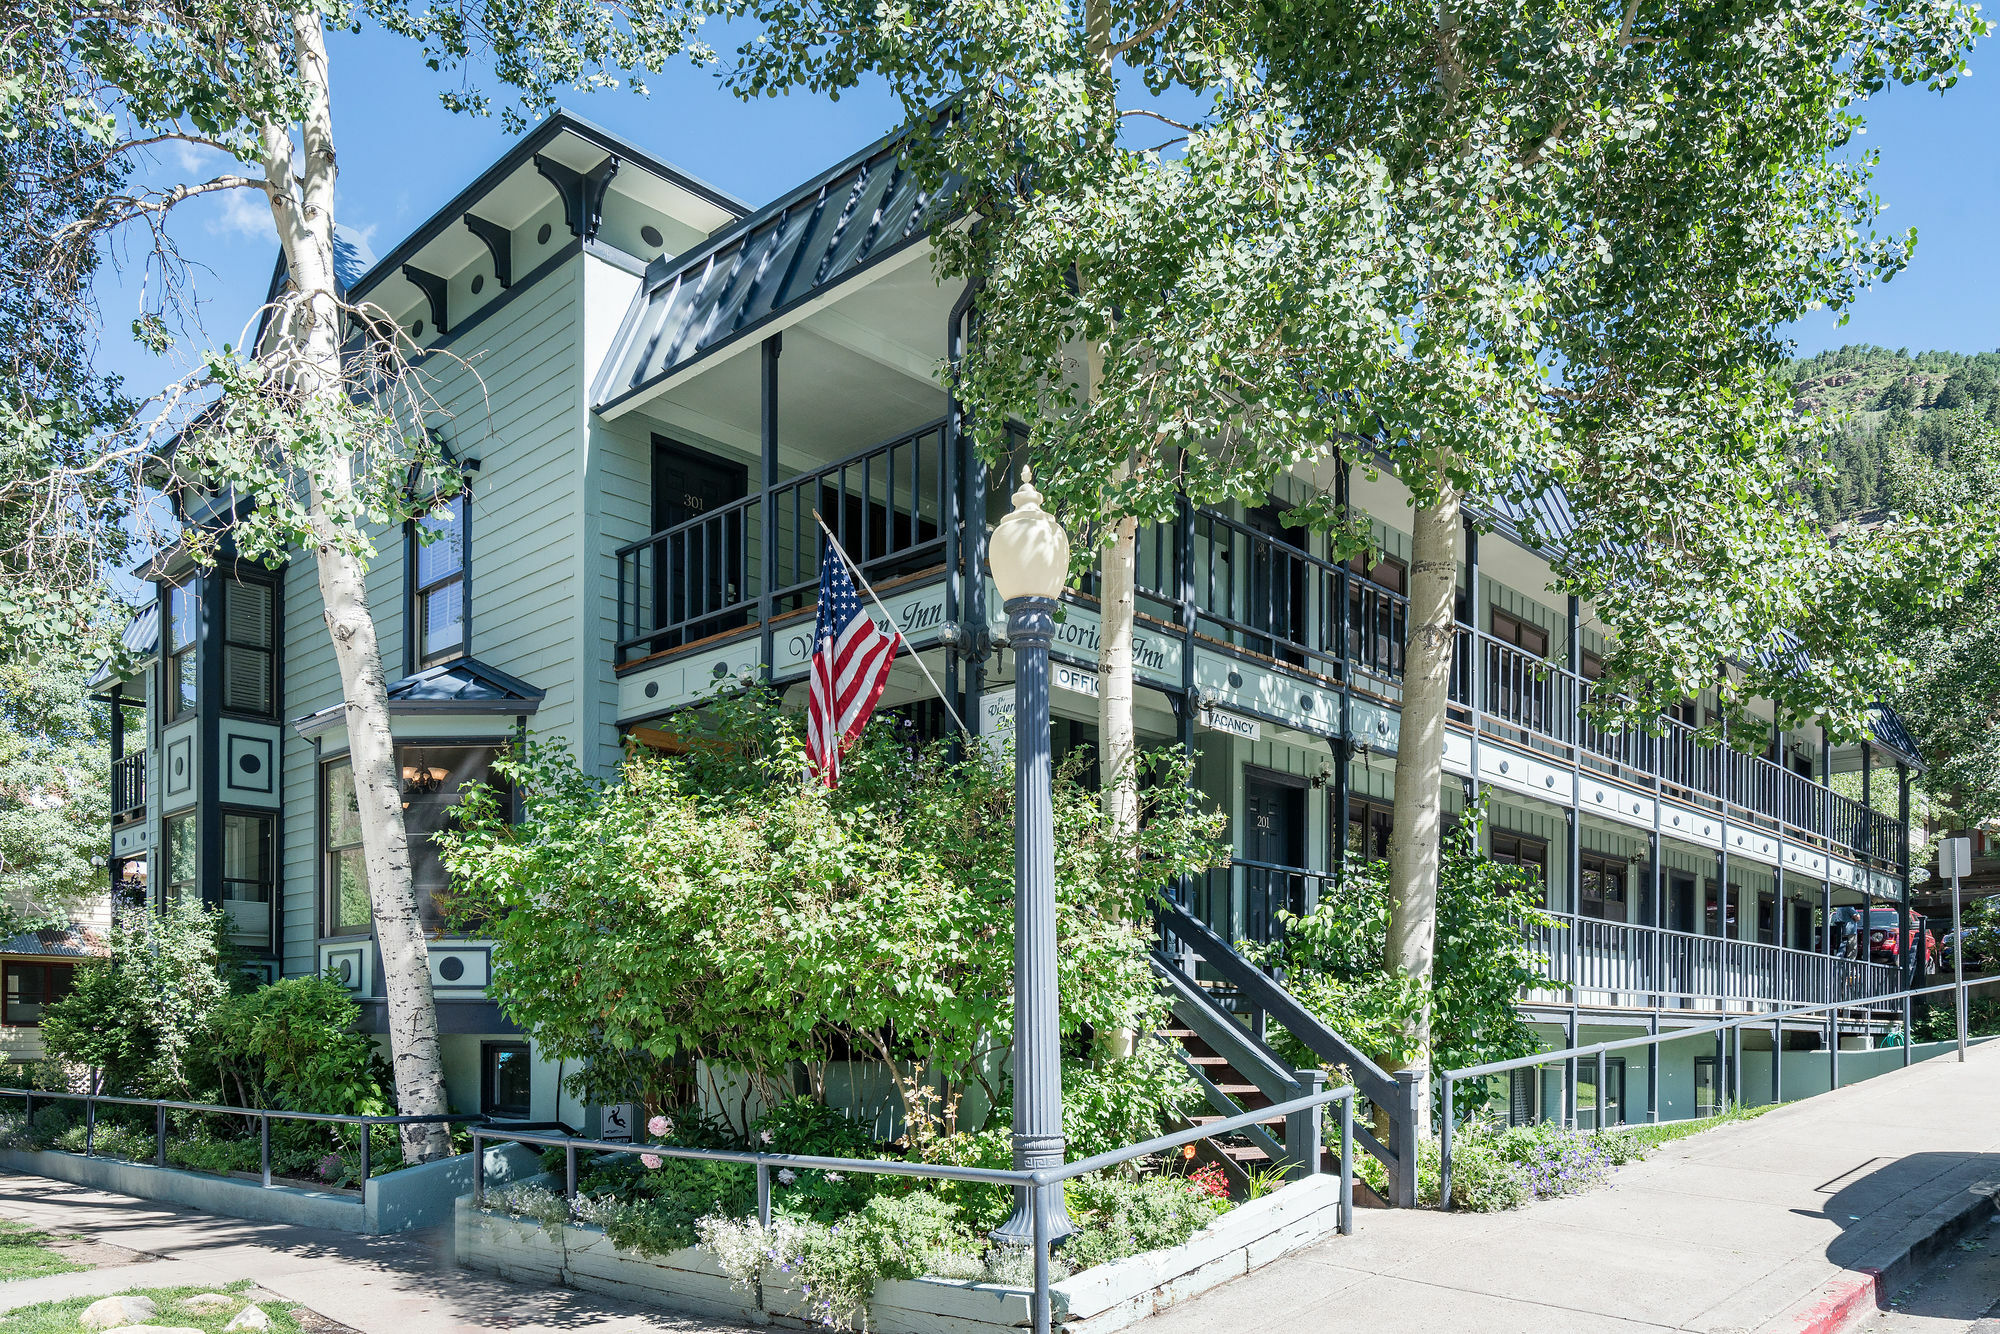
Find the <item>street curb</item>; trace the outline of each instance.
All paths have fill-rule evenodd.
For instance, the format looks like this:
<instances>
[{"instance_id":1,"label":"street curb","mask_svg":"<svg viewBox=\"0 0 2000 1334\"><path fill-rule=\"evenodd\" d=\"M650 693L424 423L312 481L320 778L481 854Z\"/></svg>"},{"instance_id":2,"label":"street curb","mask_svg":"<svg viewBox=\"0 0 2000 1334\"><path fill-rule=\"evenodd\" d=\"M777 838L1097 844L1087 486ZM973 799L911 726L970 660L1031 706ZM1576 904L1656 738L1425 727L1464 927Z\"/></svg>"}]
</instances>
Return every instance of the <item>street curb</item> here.
<instances>
[{"instance_id":1,"label":"street curb","mask_svg":"<svg viewBox=\"0 0 2000 1334\"><path fill-rule=\"evenodd\" d=\"M1876 1263L1856 1265L1824 1284L1782 1314L1758 1328L1758 1334L1843 1334L1880 1310L1930 1260L1969 1231L1995 1218L1993 1196L1966 1190L1911 1223L1893 1240L1880 1247Z\"/></svg>"}]
</instances>

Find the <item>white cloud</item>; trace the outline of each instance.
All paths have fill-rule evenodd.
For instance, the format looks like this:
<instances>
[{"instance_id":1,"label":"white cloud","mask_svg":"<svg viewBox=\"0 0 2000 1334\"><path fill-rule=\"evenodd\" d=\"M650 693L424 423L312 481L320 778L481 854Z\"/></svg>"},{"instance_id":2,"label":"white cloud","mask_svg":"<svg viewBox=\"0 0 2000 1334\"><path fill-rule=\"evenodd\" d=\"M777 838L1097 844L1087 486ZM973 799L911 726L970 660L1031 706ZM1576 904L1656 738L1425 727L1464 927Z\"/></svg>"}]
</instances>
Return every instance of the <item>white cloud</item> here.
<instances>
[{"instance_id":1,"label":"white cloud","mask_svg":"<svg viewBox=\"0 0 2000 1334\"><path fill-rule=\"evenodd\" d=\"M252 240L275 240L275 230L268 201L262 193L247 187L220 192L221 207L219 214L210 216L205 225L211 234L240 236Z\"/></svg>"}]
</instances>

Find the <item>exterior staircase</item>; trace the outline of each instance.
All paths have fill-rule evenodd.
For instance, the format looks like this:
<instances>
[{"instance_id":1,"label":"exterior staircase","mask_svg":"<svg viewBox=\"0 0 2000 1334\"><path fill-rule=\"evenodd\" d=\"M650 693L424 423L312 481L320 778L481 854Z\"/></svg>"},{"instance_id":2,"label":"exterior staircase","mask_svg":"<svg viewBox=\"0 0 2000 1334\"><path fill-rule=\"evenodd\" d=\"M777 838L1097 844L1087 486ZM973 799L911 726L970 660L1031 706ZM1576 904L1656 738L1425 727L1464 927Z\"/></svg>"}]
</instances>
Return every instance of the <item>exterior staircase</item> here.
<instances>
[{"instance_id":1,"label":"exterior staircase","mask_svg":"<svg viewBox=\"0 0 2000 1334\"><path fill-rule=\"evenodd\" d=\"M1158 910L1161 942L1151 961L1169 994L1172 1019L1155 1036L1171 1048L1200 1087L1209 1108L1188 1120L1195 1125L1210 1124L1309 1095L1325 1086L1325 1070L1354 1085L1367 1106L1386 1113L1390 1129L1387 1142L1375 1137L1358 1107L1353 1132L1356 1153L1369 1153L1387 1168L1390 1200L1383 1201L1354 1174L1357 1202L1415 1204L1415 1174L1401 1169L1416 1158L1415 1086L1392 1076L1305 1010L1283 987L1179 906L1168 902ZM1337 1154L1325 1147L1318 1117L1311 1111L1270 1115L1219 1141L1202 1141L1202 1153L1240 1187L1251 1172L1281 1168L1292 1175L1311 1162L1321 1171L1342 1171ZM1262 1038L1266 1019L1279 1023L1324 1065L1306 1069L1293 1069Z\"/></svg>"}]
</instances>

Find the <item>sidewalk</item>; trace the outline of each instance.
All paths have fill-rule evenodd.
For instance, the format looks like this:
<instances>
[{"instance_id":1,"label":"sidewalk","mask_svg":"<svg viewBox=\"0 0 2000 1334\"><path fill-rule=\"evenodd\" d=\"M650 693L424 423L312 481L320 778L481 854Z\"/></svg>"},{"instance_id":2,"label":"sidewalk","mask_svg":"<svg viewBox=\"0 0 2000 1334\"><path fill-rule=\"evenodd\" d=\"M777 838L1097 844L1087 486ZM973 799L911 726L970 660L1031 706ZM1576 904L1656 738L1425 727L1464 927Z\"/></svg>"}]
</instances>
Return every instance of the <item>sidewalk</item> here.
<instances>
[{"instance_id":1,"label":"sidewalk","mask_svg":"<svg viewBox=\"0 0 2000 1334\"><path fill-rule=\"evenodd\" d=\"M451 1265L448 1228L392 1237L366 1237L287 1225L229 1219L30 1176L0 1174L0 1217L88 1238L157 1259L0 1284L0 1311L73 1296L110 1294L136 1287L215 1286L244 1279L364 1334L470 1334L504 1329L522 1334L741 1334L742 1327L659 1311L567 1289L519 1285Z\"/></svg>"},{"instance_id":2,"label":"sidewalk","mask_svg":"<svg viewBox=\"0 0 2000 1334\"><path fill-rule=\"evenodd\" d=\"M1962 1067L1949 1055L1672 1144L1615 1174L1611 1186L1591 1194L1492 1215L1370 1210L1358 1215L1355 1235L1334 1239L1176 1307L1142 1328L1146 1334L1269 1334L1273 1330L1350 1328L1447 1334L1620 1334L1640 1330L1830 1332L1867 1318L1877 1298L1901 1287L1930 1250L1993 1218L1992 1194L2000 1182L2000 1044L1981 1044Z\"/></svg>"}]
</instances>

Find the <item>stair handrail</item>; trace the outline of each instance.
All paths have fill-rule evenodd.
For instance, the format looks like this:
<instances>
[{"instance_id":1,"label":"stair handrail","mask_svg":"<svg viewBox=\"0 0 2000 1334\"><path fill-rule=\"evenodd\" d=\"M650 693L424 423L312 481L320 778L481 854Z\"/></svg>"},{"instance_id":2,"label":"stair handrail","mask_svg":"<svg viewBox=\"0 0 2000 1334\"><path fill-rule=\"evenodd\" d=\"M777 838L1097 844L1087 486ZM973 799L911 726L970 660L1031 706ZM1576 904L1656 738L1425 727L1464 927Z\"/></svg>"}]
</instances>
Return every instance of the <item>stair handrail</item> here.
<instances>
[{"instance_id":1,"label":"stair handrail","mask_svg":"<svg viewBox=\"0 0 2000 1334\"><path fill-rule=\"evenodd\" d=\"M1171 900L1162 900L1156 911L1162 929L1200 948L1202 959L1329 1066L1343 1071L1369 1101L1392 1112L1400 1106L1399 1081L1315 1016L1296 999L1207 926Z\"/></svg>"}]
</instances>

